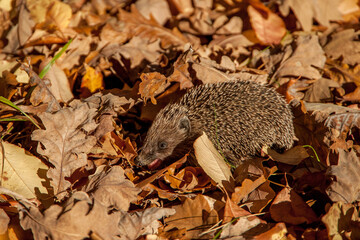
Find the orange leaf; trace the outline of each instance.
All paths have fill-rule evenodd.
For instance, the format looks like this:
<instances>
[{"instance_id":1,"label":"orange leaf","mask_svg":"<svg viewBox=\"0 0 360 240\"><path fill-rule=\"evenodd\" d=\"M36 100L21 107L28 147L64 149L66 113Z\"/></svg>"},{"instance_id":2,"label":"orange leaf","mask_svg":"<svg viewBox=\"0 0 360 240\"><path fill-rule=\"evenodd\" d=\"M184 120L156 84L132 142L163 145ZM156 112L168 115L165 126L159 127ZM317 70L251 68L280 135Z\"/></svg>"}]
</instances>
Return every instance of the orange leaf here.
<instances>
[{"instance_id":1,"label":"orange leaf","mask_svg":"<svg viewBox=\"0 0 360 240\"><path fill-rule=\"evenodd\" d=\"M258 39L264 44L279 44L283 36L285 35L286 31L285 25L282 19L277 15L264 6L258 3L253 6L249 5L248 8L248 12L250 19L251 24L253 28Z\"/></svg>"}]
</instances>

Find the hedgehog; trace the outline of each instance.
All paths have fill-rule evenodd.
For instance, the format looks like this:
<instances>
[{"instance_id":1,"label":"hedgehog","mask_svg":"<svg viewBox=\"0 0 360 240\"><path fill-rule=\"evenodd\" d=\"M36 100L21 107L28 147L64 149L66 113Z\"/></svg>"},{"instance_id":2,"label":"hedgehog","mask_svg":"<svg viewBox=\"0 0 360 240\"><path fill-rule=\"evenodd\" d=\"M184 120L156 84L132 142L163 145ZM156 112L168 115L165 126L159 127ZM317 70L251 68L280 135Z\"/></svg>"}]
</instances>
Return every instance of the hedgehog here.
<instances>
[{"instance_id":1,"label":"hedgehog","mask_svg":"<svg viewBox=\"0 0 360 240\"><path fill-rule=\"evenodd\" d=\"M158 113L149 129L141 150L136 160L137 165L146 166L150 169L156 169L165 161L170 161L183 156L191 150L194 141L205 132L214 145L233 165L238 166L244 159L251 158L259 154L263 146L267 146L279 151L283 151L292 147L294 139L293 116L290 108L282 96L273 89L252 81L237 80L237 81L204 84L192 88L177 102L169 104Z\"/></svg>"}]
</instances>

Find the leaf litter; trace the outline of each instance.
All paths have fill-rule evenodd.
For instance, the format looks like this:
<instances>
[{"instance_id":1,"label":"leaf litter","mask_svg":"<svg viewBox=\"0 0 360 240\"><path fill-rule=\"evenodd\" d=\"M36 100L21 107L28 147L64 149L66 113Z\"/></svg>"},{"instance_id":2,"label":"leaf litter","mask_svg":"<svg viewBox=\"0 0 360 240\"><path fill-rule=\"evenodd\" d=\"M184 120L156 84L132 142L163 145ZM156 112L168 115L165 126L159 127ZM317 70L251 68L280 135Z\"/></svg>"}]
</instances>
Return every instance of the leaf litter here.
<instances>
[{"instance_id":1,"label":"leaf litter","mask_svg":"<svg viewBox=\"0 0 360 240\"><path fill-rule=\"evenodd\" d=\"M357 30L360 3L356 0L318 1L262 1L258 0L196 1L140 0L136 1L18 1L0 1L1 28L0 117L1 170L0 203L0 237L12 239L191 239L268 239L273 238L296 239L360 239L359 226L359 180L360 133L359 112L359 34ZM136 166L135 161L150 123L165 104L176 101L187 89L200 84L230 81L238 79L256 81L277 89L292 105L296 138L295 147L281 154L264 146L261 157L247 160L234 170L226 164L219 150L203 137L194 144L194 151L156 172Z\"/></svg>"}]
</instances>

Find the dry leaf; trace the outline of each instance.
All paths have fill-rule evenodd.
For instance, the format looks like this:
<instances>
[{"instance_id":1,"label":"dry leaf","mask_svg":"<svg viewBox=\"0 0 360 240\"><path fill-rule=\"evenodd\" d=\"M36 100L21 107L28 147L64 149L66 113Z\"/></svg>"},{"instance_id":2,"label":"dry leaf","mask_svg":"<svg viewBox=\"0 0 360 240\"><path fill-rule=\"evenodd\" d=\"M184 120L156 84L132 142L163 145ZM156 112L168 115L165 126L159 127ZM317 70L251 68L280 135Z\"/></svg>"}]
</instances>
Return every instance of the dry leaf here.
<instances>
[{"instance_id":1,"label":"dry leaf","mask_svg":"<svg viewBox=\"0 0 360 240\"><path fill-rule=\"evenodd\" d=\"M70 22L71 17L72 15L72 11L69 5L66 4L57 0L27 0L27 6L30 11L31 15L36 23L44 23L45 27L51 29L55 26L61 30L66 28Z\"/></svg>"},{"instance_id":2,"label":"dry leaf","mask_svg":"<svg viewBox=\"0 0 360 240\"><path fill-rule=\"evenodd\" d=\"M133 183L125 178L124 174L124 170L119 166L115 166L105 171L105 164L96 169L96 171L93 175L89 176L89 182L84 186L82 190L88 193L90 197L94 199L98 202L107 207L114 207L127 212L131 202L137 199L137 195L141 189L135 188Z\"/></svg>"},{"instance_id":3,"label":"dry leaf","mask_svg":"<svg viewBox=\"0 0 360 240\"><path fill-rule=\"evenodd\" d=\"M119 228L121 232L124 239L137 239L139 236L144 235L156 234L158 232L158 228L161 226L158 220L159 219L175 214L175 210L167 208L149 208L142 212L135 212L131 214L125 214L121 219L119 223Z\"/></svg>"},{"instance_id":4,"label":"dry leaf","mask_svg":"<svg viewBox=\"0 0 360 240\"><path fill-rule=\"evenodd\" d=\"M0 209L0 235L5 234L8 229L8 225L10 221L10 219L3 209Z\"/></svg>"},{"instance_id":5,"label":"dry leaf","mask_svg":"<svg viewBox=\"0 0 360 240\"><path fill-rule=\"evenodd\" d=\"M333 202L341 201L346 203L350 203L360 200L360 186L357 184L353 184L360 182L360 175L358 170L360 169L360 164L359 157L354 150L347 152L342 149L338 149L339 154L338 159L338 164L330 167L327 172L327 175L335 177L332 181L330 185L326 190L329 197Z\"/></svg>"},{"instance_id":6,"label":"dry leaf","mask_svg":"<svg viewBox=\"0 0 360 240\"><path fill-rule=\"evenodd\" d=\"M299 224L306 223L308 224L317 221L317 216L309 206L303 201L299 195L294 192L296 191L289 189L291 188L286 187L278 193L274 201L270 207L270 213L272 218L277 222L283 222L296 225Z\"/></svg>"},{"instance_id":7,"label":"dry leaf","mask_svg":"<svg viewBox=\"0 0 360 240\"><path fill-rule=\"evenodd\" d=\"M161 25L163 25L171 18L171 14L169 6L166 0L140 0L135 2L135 5L138 10L142 15L148 19L152 17Z\"/></svg>"},{"instance_id":8,"label":"dry leaf","mask_svg":"<svg viewBox=\"0 0 360 240\"><path fill-rule=\"evenodd\" d=\"M54 240L73 239L71 240L89 238L93 233L103 239L114 239L124 234L118 226L118 224L123 214L120 212L109 212L107 207L103 206L100 202L93 201L83 192L76 192L67 202L66 206L62 207L58 205L53 205L42 213L40 212L38 208L32 205L28 206L20 207L20 222L22 227L26 230L31 229L35 239L48 239L50 238Z\"/></svg>"},{"instance_id":9,"label":"dry leaf","mask_svg":"<svg viewBox=\"0 0 360 240\"><path fill-rule=\"evenodd\" d=\"M81 83L81 87L80 87L82 92L81 95L81 97L87 97L91 95L93 93L99 90L103 90L104 88L103 76L102 76L101 72L100 72L93 68L85 64L86 72L82 79Z\"/></svg>"},{"instance_id":10,"label":"dry leaf","mask_svg":"<svg viewBox=\"0 0 360 240\"><path fill-rule=\"evenodd\" d=\"M357 209L353 205L349 203L345 203L341 202L335 202L331 207L327 213L323 216L321 220L325 225L328 231L328 235L330 239L360 239L360 233L359 228L360 224L359 213Z\"/></svg>"},{"instance_id":11,"label":"dry leaf","mask_svg":"<svg viewBox=\"0 0 360 240\"><path fill-rule=\"evenodd\" d=\"M43 171L42 175L49 168L36 157L26 153L25 150L15 145L5 142L1 142L4 149L4 156L2 155L2 151L0 151L0 159L4 158L4 166L2 166L2 161L0 161L0 169L4 169L3 175L1 178L1 186L6 188L19 194L29 199L36 198L40 199L45 198L40 194L47 194L47 190L43 184L44 180L46 180L44 175L42 178L38 175Z\"/></svg>"},{"instance_id":12,"label":"dry leaf","mask_svg":"<svg viewBox=\"0 0 360 240\"><path fill-rule=\"evenodd\" d=\"M62 69L55 63L52 66L43 79L46 79L50 81L51 85L49 89L51 92L59 102L64 102L66 103L75 97L73 95L72 93L68 79L66 75ZM43 67L49 63L50 59L47 60L41 63L41 67ZM45 99L41 101L46 103Z\"/></svg>"},{"instance_id":13,"label":"dry leaf","mask_svg":"<svg viewBox=\"0 0 360 240\"><path fill-rule=\"evenodd\" d=\"M341 20L341 16L339 7L341 0L335 0L331 1L323 0L316 1L308 0L285 0L280 6L279 8L282 14L286 17L289 13L291 8L293 12L294 12L304 31L310 31L313 23L313 19L315 19L321 24L325 26L329 26L331 20Z\"/></svg>"},{"instance_id":14,"label":"dry leaf","mask_svg":"<svg viewBox=\"0 0 360 240\"><path fill-rule=\"evenodd\" d=\"M359 32L357 32L353 29L349 29L336 33L332 35L332 40L323 48L328 56L333 59L337 59L341 57L343 58L343 62L349 64L354 65L360 63L360 44L358 38Z\"/></svg>"},{"instance_id":15,"label":"dry leaf","mask_svg":"<svg viewBox=\"0 0 360 240\"><path fill-rule=\"evenodd\" d=\"M248 232L252 233L249 231L257 226L263 222L257 217L255 216L249 216L251 217L245 216L241 216L234 225L225 226L222 231L220 237L222 239L248 239L253 236L250 236L244 234Z\"/></svg>"},{"instance_id":16,"label":"dry leaf","mask_svg":"<svg viewBox=\"0 0 360 240\"><path fill-rule=\"evenodd\" d=\"M145 103L149 97L154 105L157 103L155 96L165 91L165 90L170 84L165 76L160 73L156 72L151 72L153 73L142 73L140 77L142 81L139 86L139 92L144 100Z\"/></svg>"},{"instance_id":17,"label":"dry leaf","mask_svg":"<svg viewBox=\"0 0 360 240\"><path fill-rule=\"evenodd\" d=\"M300 162L309 157L309 155L303 146L297 146L295 147L294 147L282 154L280 154L274 150L273 150L269 148L263 149L265 153L266 153L275 161L276 161L292 165L298 165Z\"/></svg>"},{"instance_id":18,"label":"dry leaf","mask_svg":"<svg viewBox=\"0 0 360 240\"><path fill-rule=\"evenodd\" d=\"M256 2L256 4L248 6L248 11L252 27L255 31L257 38L264 44L269 44L267 45L275 44L279 44L284 35L285 35L286 31L285 25L282 19L277 15L269 10L266 6L259 2Z\"/></svg>"},{"instance_id":19,"label":"dry leaf","mask_svg":"<svg viewBox=\"0 0 360 240\"><path fill-rule=\"evenodd\" d=\"M310 79L320 79L321 75L318 69L322 69L324 67L326 58L322 49L319 43L317 36L310 35L306 36L300 36L296 42L297 43L297 47L293 53L288 59L284 59L284 61L281 65L277 71L275 75L278 77L294 76L297 77L299 76Z\"/></svg>"},{"instance_id":20,"label":"dry leaf","mask_svg":"<svg viewBox=\"0 0 360 240\"><path fill-rule=\"evenodd\" d=\"M327 101L332 100L333 97L330 88L338 88L342 86L338 83L332 80L324 78L319 78L321 79L316 80L305 93L304 99L302 100L309 102L316 102Z\"/></svg>"},{"instance_id":21,"label":"dry leaf","mask_svg":"<svg viewBox=\"0 0 360 240\"><path fill-rule=\"evenodd\" d=\"M201 136L195 140L194 145L195 155L198 163L204 170L207 175L218 184L223 187L223 183L229 181L232 176L229 166L226 164L224 159L219 153L207 136L205 132L203 132L202 136Z\"/></svg>"},{"instance_id":22,"label":"dry leaf","mask_svg":"<svg viewBox=\"0 0 360 240\"><path fill-rule=\"evenodd\" d=\"M54 188L54 192L60 200L67 194L64 191L70 186L70 182L66 180L75 170L86 165L87 163L87 152L96 144L96 137L88 135L98 126L93 119L96 114L96 109L90 108L85 103L75 108L65 108L53 114L44 112L46 113L38 114L45 127L45 130L34 130L31 139L40 142L37 150L39 154L47 157L49 161L54 167L49 169L47 176L52 179L51 183Z\"/></svg>"},{"instance_id":23,"label":"dry leaf","mask_svg":"<svg viewBox=\"0 0 360 240\"><path fill-rule=\"evenodd\" d=\"M198 195L194 200L188 199L181 205L172 208L176 210L175 214L165 219L165 222L167 225L164 230L169 231L173 229L179 229L186 228L187 230L185 237L186 239L197 238L205 229L201 229L196 230L197 227L206 226L210 226L218 222L218 215L214 208L210 202L215 200L208 197L202 195ZM209 239L212 235L211 233L201 237ZM188 230L192 229L192 231Z\"/></svg>"},{"instance_id":24,"label":"dry leaf","mask_svg":"<svg viewBox=\"0 0 360 240\"><path fill-rule=\"evenodd\" d=\"M152 19L148 20L142 16L136 8L135 5L131 5L131 13L121 10L119 15L119 19L127 24L127 31L133 36L137 36L142 39L146 39L150 42L154 42L155 40L160 39L161 41L161 46L166 49L172 46L176 47L185 45L187 40L180 32L172 31L159 25L156 21Z\"/></svg>"}]
</instances>

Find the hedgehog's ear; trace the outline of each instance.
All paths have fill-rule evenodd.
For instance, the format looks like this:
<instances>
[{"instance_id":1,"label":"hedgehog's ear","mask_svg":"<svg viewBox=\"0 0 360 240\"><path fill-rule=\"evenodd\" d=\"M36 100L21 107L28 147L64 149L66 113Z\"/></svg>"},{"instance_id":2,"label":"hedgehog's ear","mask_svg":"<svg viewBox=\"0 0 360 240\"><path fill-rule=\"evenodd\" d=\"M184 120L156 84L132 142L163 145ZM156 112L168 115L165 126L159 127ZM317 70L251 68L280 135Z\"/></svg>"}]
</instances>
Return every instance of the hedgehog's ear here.
<instances>
[{"instance_id":1,"label":"hedgehog's ear","mask_svg":"<svg viewBox=\"0 0 360 240\"><path fill-rule=\"evenodd\" d=\"M184 131L185 133L189 133L191 129L191 126L190 121L187 116L185 116L181 118L180 121L179 126L180 130Z\"/></svg>"}]
</instances>

